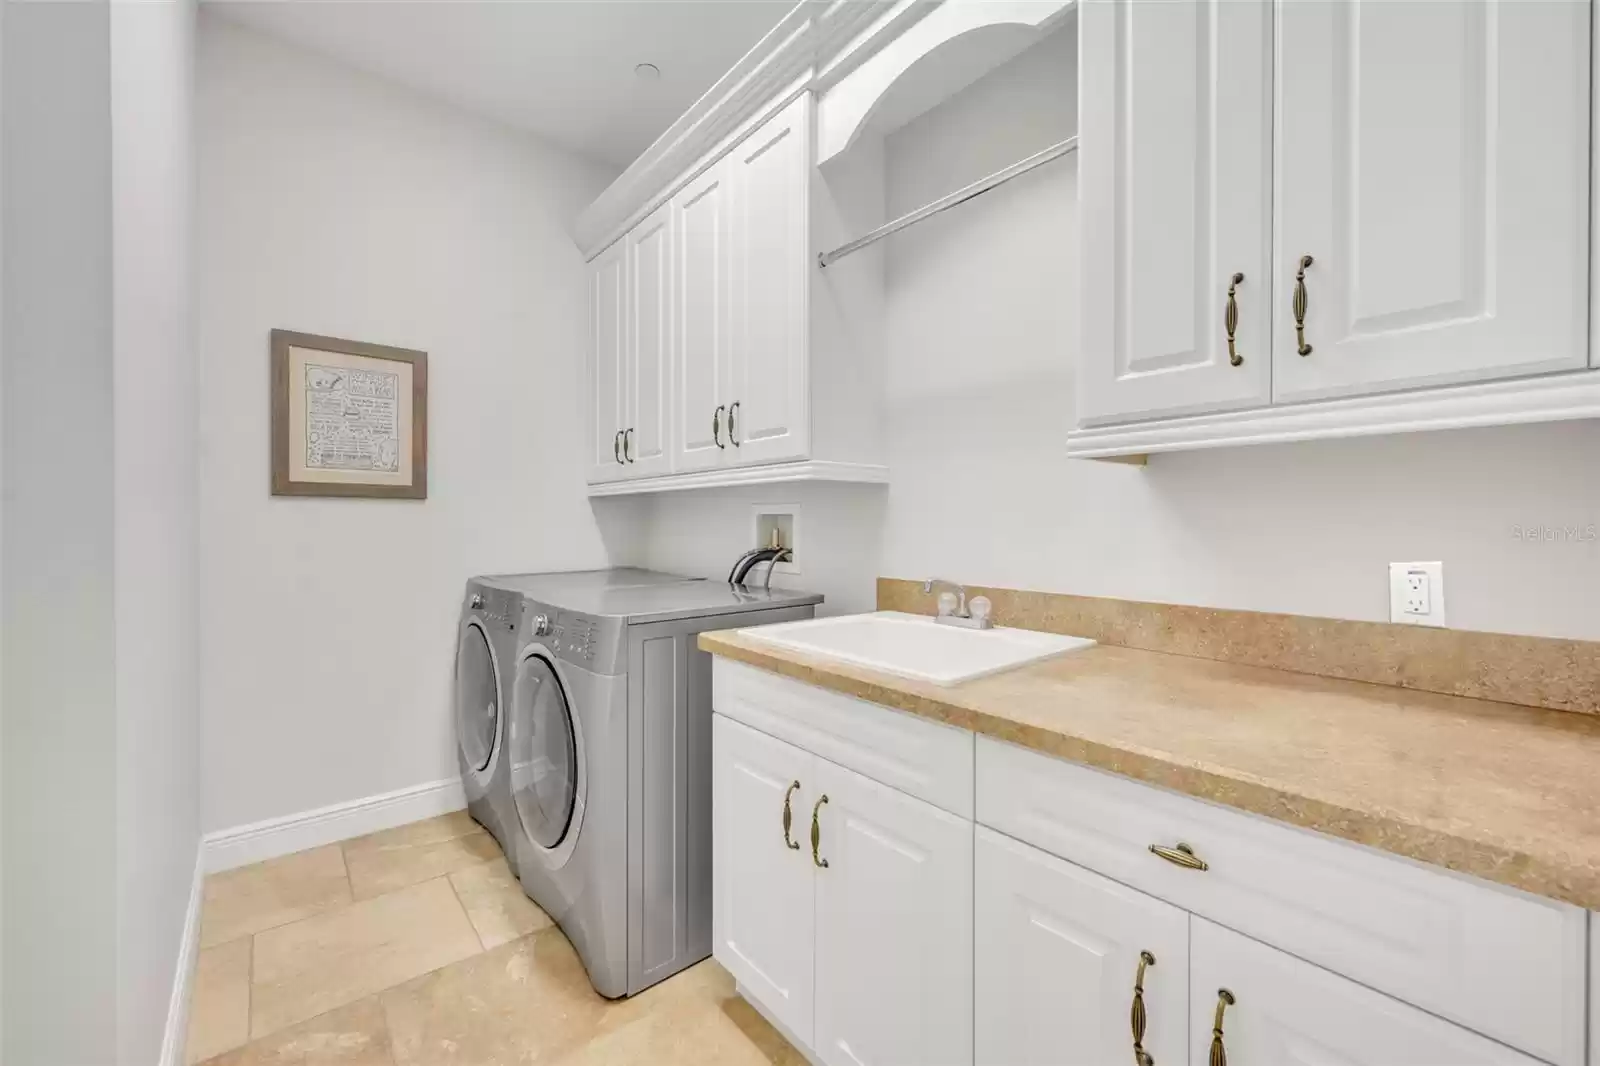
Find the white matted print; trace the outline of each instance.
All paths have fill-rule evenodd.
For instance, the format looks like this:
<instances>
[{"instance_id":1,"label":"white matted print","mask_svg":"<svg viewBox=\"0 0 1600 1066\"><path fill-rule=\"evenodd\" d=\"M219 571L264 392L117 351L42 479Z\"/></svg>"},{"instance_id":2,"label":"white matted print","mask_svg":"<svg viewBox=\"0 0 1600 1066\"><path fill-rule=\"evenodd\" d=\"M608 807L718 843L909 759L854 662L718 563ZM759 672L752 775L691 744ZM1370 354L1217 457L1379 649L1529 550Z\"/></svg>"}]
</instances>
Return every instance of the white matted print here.
<instances>
[{"instance_id":1,"label":"white matted print","mask_svg":"<svg viewBox=\"0 0 1600 1066\"><path fill-rule=\"evenodd\" d=\"M275 330L272 337L273 389L273 441L272 486L274 494L426 498L426 354L421 352Z\"/></svg>"}]
</instances>

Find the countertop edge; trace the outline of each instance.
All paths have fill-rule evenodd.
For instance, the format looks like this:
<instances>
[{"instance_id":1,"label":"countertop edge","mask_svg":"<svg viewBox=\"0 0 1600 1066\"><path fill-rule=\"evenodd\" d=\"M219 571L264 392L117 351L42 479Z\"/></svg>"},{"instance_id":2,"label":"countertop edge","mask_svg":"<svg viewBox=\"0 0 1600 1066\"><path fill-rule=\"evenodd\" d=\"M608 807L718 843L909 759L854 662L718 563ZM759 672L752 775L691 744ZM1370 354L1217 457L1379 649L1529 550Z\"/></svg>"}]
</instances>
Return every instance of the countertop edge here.
<instances>
[{"instance_id":1,"label":"countertop edge","mask_svg":"<svg viewBox=\"0 0 1600 1066\"><path fill-rule=\"evenodd\" d=\"M711 631L699 634L698 645L703 651L829 690L984 735L1088 767L1411 860L1574 906L1600 909L1600 877L1489 842L1445 832L1398 817L1386 817L1289 792L1242 777L1230 777L1170 759L1113 746L937 700L829 666L788 657L778 649L759 650L729 638L734 634Z\"/></svg>"}]
</instances>

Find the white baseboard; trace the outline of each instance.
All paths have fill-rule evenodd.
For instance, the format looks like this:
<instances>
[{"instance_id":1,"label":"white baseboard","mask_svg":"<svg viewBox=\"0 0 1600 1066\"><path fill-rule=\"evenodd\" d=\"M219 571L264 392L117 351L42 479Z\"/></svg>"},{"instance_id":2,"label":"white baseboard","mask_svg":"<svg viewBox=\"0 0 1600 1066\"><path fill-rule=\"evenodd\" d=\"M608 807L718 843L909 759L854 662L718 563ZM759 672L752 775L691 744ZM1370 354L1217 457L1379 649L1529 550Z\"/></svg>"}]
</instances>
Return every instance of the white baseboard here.
<instances>
[{"instance_id":1,"label":"white baseboard","mask_svg":"<svg viewBox=\"0 0 1600 1066\"><path fill-rule=\"evenodd\" d=\"M205 868L205 845L203 841L198 845L190 894L185 914L183 930L172 987L159 1062L161 1066L183 1066L193 977L198 948Z\"/></svg>"},{"instance_id":2,"label":"white baseboard","mask_svg":"<svg viewBox=\"0 0 1600 1066\"><path fill-rule=\"evenodd\" d=\"M209 874L463 809L467 803L459 777L420 785L208 834L203 841L204 868Z\"/></svg>"}]
</instances>

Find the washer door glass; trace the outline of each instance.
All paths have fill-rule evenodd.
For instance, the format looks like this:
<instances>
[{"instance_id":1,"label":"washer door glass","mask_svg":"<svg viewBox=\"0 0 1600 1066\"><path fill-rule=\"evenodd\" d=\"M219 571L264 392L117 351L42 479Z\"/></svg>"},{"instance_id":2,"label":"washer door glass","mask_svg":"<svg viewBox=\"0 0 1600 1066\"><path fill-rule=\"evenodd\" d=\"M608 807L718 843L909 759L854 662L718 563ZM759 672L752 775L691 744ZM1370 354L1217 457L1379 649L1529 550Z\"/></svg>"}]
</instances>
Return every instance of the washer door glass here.
<instances>
[{"instance_id":1,"label":"washer door glass","mask_svg":"<svg viewBox=\"0 0 1600 1066\"><path fill-rule=\"evenodd\" d=\"M564 692L549 662L539 655L525 657L518 666L511 726L512 788L520 821L530 840L546 849L559 845L568 830L576 801L576 750L572 718Z\"/></svg>"},{"instance_id":2,"label":"washer door glass","mask_svg":"<svg viewBox=\"0 0 1600 1066\"><path fill-rule=\"evenodd\" d=\"M456 664L455 710L458 740L464 760L479 773L488 766L493 752L499 724L500 701L493 660L484 633L478 625L469 624L462 630Z\"/></svg>"}]
</instances>

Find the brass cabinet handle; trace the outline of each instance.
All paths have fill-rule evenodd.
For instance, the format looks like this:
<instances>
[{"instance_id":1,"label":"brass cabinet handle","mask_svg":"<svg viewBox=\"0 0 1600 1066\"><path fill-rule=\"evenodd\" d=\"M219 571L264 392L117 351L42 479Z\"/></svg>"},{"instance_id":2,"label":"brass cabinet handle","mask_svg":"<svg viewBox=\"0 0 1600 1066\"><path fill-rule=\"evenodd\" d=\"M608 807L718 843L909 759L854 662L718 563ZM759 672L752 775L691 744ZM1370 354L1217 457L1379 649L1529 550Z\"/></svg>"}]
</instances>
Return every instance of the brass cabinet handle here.
<instances>
[{"instance_id":1,"label":"brass cabinet handle","mask_svg":"<svg viewBox=\"0 0 1600 1066\"><path fill-rule=\"evenodd\" d=\"M615 460L618 464L622 464L623 460L620 451L622 431L618 430L614 436L614 456Z\"/></svg>"},{"instance_id":2,"label":"brass cabinet handle","mask_svg":"<svg viewBox=\"0 0 1600 1066\"><path fill-rule=\"evenodd\" d=\"M819 855L821 834L819 818L820 808L829 801L829 797L824 793L814 805L811 826L811 842L814 865L820 868L829 868L829 861Z\"/></svg>"},{"instance_id":3,"label":"brass cabinet handle","mask_svg":"<svg viewBox=\"0 0 1600 1066\"><path fill-rule=\"evenodd\" d=\"M1180 842L1173 848L1153 844L1149 846L1148 850L1159 857L1178 866L1199 871L1205 871L1209 869L1208 863L1198 857L1188 843Z\"/></svg>"},{"instance_id":4,"label":"brass cabinet handle","mask_svg":"<svg viewBox=\"0 0 1600 1066\"><path fill-rule=\"evenodd\" d=\"M1238 311L1236 299L1236 287L1244 281L1244 273L1236 272L1232 277L1227 293L1224 322L1225 326L1228 353L1230 365L1236 367L1242 364L1244 358L1235 351L1235 336L1238 323Z\"/></svg>"},{"instance_id":5,"label":"brass cabinet handle","mask_svg":"<svg viewBox=\"0 0 1600 1066\"><path fill-rule=\"evenodd\" d=\"M789 850L800 850L800 844L792 840L791 835L792 816L791 803L791 797L801 786L799 781L795 779L786 791L783 806L782 821L784 841Z\"/></svg>"},{"instance_id":6,"label":"brass cabinet handle","mask_svg":"<svg viewBox=\"0 0 1600 1066\"><path fill-rule=\"evenodd\" d=\"M1295 276L1295 286L1293 294L1293 311L1296 323L1297 345L1298 354L1303 357L1311 354L1314 348L1305 342L1304 321L1307 310L1307 293L1305 283L1305 270L1313 264L1313 257L1305 254L1300 261L1300 266Z\"/></svg>"},{"instance_id":7,"label":"brass cabinet handle","mask_svg":"<svg viewBox=\"0 0 1600 1066\"><path fill-rule=\"evenodd\" d=\"M1236 1000L1234 994L1226 988L1218 989L1218 1000L1214 1019L1213 1034L1209 1057L1209 1066L1226 1066L1227 1060L1223 1037L1223 1020L1226 1007L1235 1004Z\"/></svg>"},{"instance_id":8,"label":"brass cabinet handle","mask_svg":"<svg viewBox=\"0 0 1600 1066\"><path fill-rule=\"evenodd\" d=\"M625 462L630 463L636 462L631 453L631 442L634 429L631 427L623 431L623 454Z\"/></svg>"},{"instance_id":9,"label":"brass cabinet handle","mask_svg":"<svg viewBox=\"0 0 1600 1066\"><path fill-rule=\"evenodd\" d=\"M735 412L740 408L740 401L735 401L728 409L727 429L730 441L735 447L741 446L741 441L735 437Z\"/></svg>"},{"instance_id":10,"label":"brass cabinet handle","mask_svg":"<svg viewBox=\"0 0 1600 1066\"><path fill-rule=\"evenodd\" d=\"M1131 1023L1135 1066L1153 1066L1154 1060L1143 1048L1142 1043L1146 1030L1147 1014L1143 996L1143 982L1147 966L1155 966L1156 960L1151 952L1141 951L1137 971L1131 1010Z\"/></svg>"},{"instance_id":11,"label":"brass cabinet handle","mask_svg":"<svg viewBox=\"0 0 1600 1066\"><path fill-rule=\"evenodd\" d=\"M713 424L714 441L719 449L726 448L721 439L721 420L722 414L725 408L724 405L718 405L714 411Z\"/></svg>"}]
</instances>

